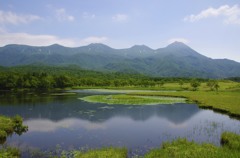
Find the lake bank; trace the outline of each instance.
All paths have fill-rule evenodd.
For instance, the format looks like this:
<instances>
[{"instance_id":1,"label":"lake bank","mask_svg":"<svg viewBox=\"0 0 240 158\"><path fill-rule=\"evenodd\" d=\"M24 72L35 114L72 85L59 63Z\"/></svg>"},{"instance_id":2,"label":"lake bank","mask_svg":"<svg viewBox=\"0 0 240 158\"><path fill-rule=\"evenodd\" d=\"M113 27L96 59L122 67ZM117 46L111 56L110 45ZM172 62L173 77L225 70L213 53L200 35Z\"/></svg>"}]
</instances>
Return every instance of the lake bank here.
<instances>
[{"instance_id":1,"label":"lake bank","mask_svg":"<svg viewBox=\"0 0 240 158\"><path fill-rule=\"evenodd\" d=\"M240 119L240 93L235 91L231 92L219 92L199 91L178 91L176 92L140 92L129 94L132 95L151 96L160 96L183 97L188 99L189 101L196 102L199 106L201 108L213 109L215 111L226 114L230 116L235 118Z\"/></svg>"}]
</instances>

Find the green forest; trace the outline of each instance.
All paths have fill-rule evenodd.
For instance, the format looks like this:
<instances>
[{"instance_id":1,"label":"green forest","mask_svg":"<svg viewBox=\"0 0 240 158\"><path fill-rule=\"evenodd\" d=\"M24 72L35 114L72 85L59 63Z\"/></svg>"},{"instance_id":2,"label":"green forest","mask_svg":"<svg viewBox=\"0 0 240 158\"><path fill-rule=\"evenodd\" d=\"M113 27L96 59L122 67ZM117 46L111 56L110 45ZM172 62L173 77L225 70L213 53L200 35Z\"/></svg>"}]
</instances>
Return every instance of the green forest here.
<instances>
[{"instance_id":1,"label":"green forest","mask_svg":"<svg viewBox=\"0 0 240 158\"><path fill-rule=\"evenodd\" d=\"M46 65L38 66L32 66L0 67L0 87L2 90L23 89L34 89L43 90L56 88L79 87L122 87L129 86L152 87L159 87L163 86L166 82L179 82L180 85L185 82L189 82L193 80L193 79L189 78L170 78L152 77L148 77L141 74L134 74L114 72L100 72L89 70L84 70L76 66L69 66L65 67L55 66L44 66ZM207 81L207 79L194 79L196 81L200 82Z\"/></svg>"}]
</instances>

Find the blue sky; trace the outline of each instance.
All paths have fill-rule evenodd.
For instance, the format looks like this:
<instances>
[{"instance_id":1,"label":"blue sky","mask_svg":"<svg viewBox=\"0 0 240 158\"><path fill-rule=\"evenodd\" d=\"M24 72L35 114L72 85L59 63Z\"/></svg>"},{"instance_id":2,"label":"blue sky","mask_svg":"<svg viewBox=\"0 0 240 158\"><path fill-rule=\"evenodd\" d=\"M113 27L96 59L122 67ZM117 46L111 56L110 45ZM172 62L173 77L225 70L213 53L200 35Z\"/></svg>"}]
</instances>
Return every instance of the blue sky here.
<instances>
[{"instance_id":1,"label":"blue sky","mask_svg":"<svg viewBox=\"0 0 240 158\"><path fill-rule=\"evenodd\" d=\"M72 47L76 47L93 43L103 43L115 48L127 48L137 44L139 45L144 44L154 49L164 47L174 41L180 41L185 43L200 53L212 58L228 58L240 62L240 0L203 0L199 1L187 0L170 0L166 1L160 0L73 0L42 0L38 1L28 0L0 0L0 46L11 44L23 44L39 46L44 46L56 43L66 46Z\"/></svg>"}]
</instances>

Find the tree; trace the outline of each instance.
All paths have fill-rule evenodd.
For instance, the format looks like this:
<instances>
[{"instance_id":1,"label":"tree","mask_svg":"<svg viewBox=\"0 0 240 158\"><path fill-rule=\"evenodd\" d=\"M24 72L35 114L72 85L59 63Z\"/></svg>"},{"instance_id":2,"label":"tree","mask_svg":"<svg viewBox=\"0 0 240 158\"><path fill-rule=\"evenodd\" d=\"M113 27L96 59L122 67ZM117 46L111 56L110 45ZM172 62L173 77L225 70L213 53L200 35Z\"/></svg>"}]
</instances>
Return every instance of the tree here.
<instances>
[{"instance_id":1,"label":"tree","mask_svg":"<svg viewBox=\"0 0 240 158\"><path fill-rule=\"evenodd\" d=\"M165 84L164 80L162 80L158 82L158 85L161 87L163 87L164 83Z\"/></svg>"},{"instance_id":2,"label":"tree","mask_svg":"<svg viewBox=\"0 0 240 158\"><path fill-rule=\"evenodd\" d=\"M119 80L114 80L113 83L115 87L119 87L121 83Z\"/></svg>"},{"instance_id":3,"label":"tree","mask_svg":"<svg viewBox=\"0 0 240 158\"><path fill-rule=\"evenodd\" d=\"M214 91L218 91L219 87L220 87L217 81L215 80L209 80L207 83L207 85L210 89L211 91L216 90Z\"/></svg>"},{"instance_id":4,"label":"tree","mask_svg":"<svg viewBox=\"0 0 240 158\"><path fill-rule=\"evenodd\" d=\"M58 88L64 88L73 86L73 85L72 81L70 77L65 75L59 75L61 76L57 76L54 78L55 82L55 87Z\"/></svg>"},{"instance_id":5,"label":"tree","mask_svg":"<svg viewBox=\"0 0 240 158\"><path fill-rule=\"evenodd\" d=\"M40 80L39 83L39 88L44 89L49 89L53 88L53 85L54 81L52 77L50 76L40 76L42 77L38 80Z\"/></svg>"},{"instance_id":6,"label":"tree","mask_svg":"<svg viewBox=\"0 0 240 158\"><path fill-rule=\"evenodd\" d=\"M12 74L10 74L6 76L5 85L6 89L9 89L16 88L17 79L18 79L16 75Z\"/></svg>"},{"instance_id":7,"label":"tree","mask_svg":"<svg viewBox=\"0 0 240 158\"><path fill-rule=\"evenodd\" d=\"M196 91L201 84L200 82L195 79L191 81L191 86L193 89L193 91Z\"/></svg>"},{"instance_id":8,"label":"tree","mask_svg":"<svg viewBox=\"0 0 240 158\"><path fill-rule=\"evenodd\" d=\"M181 89L184 84L183 80L180 80L179 82L180 88L181 86Z\"/></svg>"},{"instance_id":9,"label":"tree","mask_svg":"<svg viewBox=\"0 0 240 158\"><path fill-rule=\"evenodd\" d=\"M217 81L214 86L215 91L218 91L219 87L220 87Z\"/></svg>"}]
</instances>

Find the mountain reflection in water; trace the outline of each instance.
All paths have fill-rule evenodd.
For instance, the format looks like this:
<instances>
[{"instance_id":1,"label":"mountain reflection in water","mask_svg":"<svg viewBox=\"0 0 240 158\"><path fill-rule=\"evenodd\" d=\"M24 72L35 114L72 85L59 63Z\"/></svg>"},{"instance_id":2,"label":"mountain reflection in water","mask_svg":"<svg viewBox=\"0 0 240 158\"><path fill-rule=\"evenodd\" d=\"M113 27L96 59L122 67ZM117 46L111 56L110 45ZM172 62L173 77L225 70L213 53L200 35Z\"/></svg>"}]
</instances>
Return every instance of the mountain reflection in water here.
<instances>
[{"instance_id":1,"label":"mountain reflection in water","mask_svg":"<svg viewBox=\"0 0 240 158\"><path fill-rule=\"evenodd\" d=\"M0 109L0 114L11 116L18 114L24 118L24 124L28 125L30 131L20 136L14 135L6 140L8 144L22 147L29 146L44 149L48 149L55 148L57 144L61 145L65 149L80 148L86 146L93 148L107 146L124 146L134 151L140 149L143 153L153 147L158 147L164 141L170 141L178 137L182 137L199 142L210 142L219 145L220 136L223 131L232 131L236 133L240 133L240 121L231 119L225 115L218 114L210 110L199 109L197 105L191 104L155 105L140 106L132 105L112 105L93 103L87 103L77 98L93 94L81 93L76 95L68 96L34 95L5 95L1 96Z\"/></svg>"}]
</instances>

